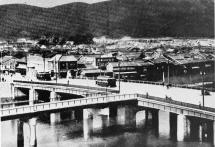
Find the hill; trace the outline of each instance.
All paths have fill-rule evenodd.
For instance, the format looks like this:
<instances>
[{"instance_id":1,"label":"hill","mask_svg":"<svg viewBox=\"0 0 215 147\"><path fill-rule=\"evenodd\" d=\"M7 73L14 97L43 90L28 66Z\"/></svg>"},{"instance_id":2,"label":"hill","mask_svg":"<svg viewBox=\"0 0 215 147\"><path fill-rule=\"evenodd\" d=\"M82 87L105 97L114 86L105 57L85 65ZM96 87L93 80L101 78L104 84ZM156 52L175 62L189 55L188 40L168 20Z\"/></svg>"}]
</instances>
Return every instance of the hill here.
<instances>
[{"instance_id":1,"label":"hill","mask_svg":"<svg viewBox=\"0 0 215 147\"><path fill-rule=\"evenodd\" d=\"M120 37L124 36L139 37L160 37L164 36L179 37L214 37L214 0L136 0L113 0L93 4L79 3L73 3L50 8L41 8L33 6L16 4L12 5L4 5L0 6L0 37L13 37L25 35L32 37L39 36L43 34L52 34L68 36L79 34L91 33L96 36L102 36L104 35L112 37Z\"/></svg>"}]
</instances>

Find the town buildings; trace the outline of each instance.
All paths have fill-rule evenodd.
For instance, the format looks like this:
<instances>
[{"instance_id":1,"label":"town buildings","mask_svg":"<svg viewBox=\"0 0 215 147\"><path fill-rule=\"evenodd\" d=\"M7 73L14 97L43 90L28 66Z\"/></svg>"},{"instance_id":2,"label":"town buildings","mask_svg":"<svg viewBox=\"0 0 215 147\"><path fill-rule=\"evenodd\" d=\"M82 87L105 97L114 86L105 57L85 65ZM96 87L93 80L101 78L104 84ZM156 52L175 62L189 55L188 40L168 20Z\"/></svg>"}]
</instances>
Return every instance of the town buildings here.
<instances>
[{"instance_id":1,"label":"town buildings","mask_svg":"<svg viewBox=\"0 0 215 147\"><path fill-rule=\"evenodd\" d=\"M32 75L27 72L33 72L34 74L44 72L48 72L53 76L61 78L76 77L96 77L100 75L108 75L115 78L120 78L124 79L143 80L179 83L186 83L199 82L201 79L200 72L203 71L207 73L206 80L213 81L215 56L215 44L213 40L201 39L200 40L194 39L154 38L139 39L125 38L118 40L110 39L106 41L104 37L99 39L95 39L96 43L89 45L76 45L67 42L62 45L51 45L49 46L36 44L32 41L21 39L17 40L17 42L8 42L2 41L0 44L1 54L3 54L6 49L10 48L10 54L24 48L35 45L34 51L38 51L38 53L27 53L25 60L14 58L16 57L2 55L1 67L1 71L19 72L23 75ZM48 57L41 53L48 51Z\"/></svg>"}]
</instances>

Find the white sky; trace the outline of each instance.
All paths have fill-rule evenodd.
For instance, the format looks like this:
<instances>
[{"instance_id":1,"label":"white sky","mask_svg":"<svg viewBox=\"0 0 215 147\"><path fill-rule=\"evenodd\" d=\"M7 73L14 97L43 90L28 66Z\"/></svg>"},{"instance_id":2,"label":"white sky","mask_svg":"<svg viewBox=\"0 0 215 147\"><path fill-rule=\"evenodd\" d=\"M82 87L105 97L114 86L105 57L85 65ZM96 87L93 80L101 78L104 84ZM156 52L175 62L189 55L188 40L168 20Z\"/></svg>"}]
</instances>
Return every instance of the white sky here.
<instances>
[{"instance_id":1,"label":"white sky","mask_svg":"<svg viewBox=\"0 0 215 147\"><path fill-rule=\"evenodd\" d=\"M53 7L59 5L75 2L81 2L90 3L94 3L104 1L106 0L0 0L0 5L9 4L25 4L37 6L42 7Z\"/></svg>"}]
</instances>

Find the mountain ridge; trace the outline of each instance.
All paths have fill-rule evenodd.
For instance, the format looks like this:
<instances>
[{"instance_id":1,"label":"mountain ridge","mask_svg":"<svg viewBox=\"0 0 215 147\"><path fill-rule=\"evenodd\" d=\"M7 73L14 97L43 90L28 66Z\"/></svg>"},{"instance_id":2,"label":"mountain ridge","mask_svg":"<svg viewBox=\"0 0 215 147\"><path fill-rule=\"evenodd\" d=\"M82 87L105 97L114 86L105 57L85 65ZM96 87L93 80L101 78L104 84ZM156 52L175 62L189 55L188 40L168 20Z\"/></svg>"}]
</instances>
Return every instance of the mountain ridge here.
<instances>
[{"instance_id":1,"label":"mountain ridge","mask_svg":"<svg viewBox=\"0 0 215 147\"><path fill-rule=\"evenodd\" d=\"M123 37L121 36L142 37L214 37L214 1L210 0L178 0L174 1L166 0L160 0L156 1L148 0L114 0L110 1L106 1L92 4L83 3L79 2L61 5L49 8L44 8L21 4L0 5L0 37L17 37L22 36L23 31L29 32L29 37L47 34L52 34L62 36L70 36L78 34L83 34L90 33L96 36Z\"/></svg>"}]
</instances>

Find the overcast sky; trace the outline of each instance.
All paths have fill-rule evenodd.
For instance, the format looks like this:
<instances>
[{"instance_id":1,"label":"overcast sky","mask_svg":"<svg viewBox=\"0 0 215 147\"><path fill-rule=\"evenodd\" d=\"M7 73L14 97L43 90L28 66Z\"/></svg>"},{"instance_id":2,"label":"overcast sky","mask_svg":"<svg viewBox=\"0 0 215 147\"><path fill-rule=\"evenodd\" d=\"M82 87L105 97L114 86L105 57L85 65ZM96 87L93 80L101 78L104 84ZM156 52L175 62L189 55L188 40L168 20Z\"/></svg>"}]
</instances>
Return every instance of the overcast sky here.
<instances>
[{"instance_id":1,"label":"overcast sky","mask_svg":"<svg viewBox=\"0 0 215 147\"><path fill-rule=\"evenodd\" d=\"M106 0L0 0L0 5L9 4L25 4L37 6L42 7L53 7L59 5L75 2L79 2L94 3L104 1Z\"/></svg>"}]
</instances>

